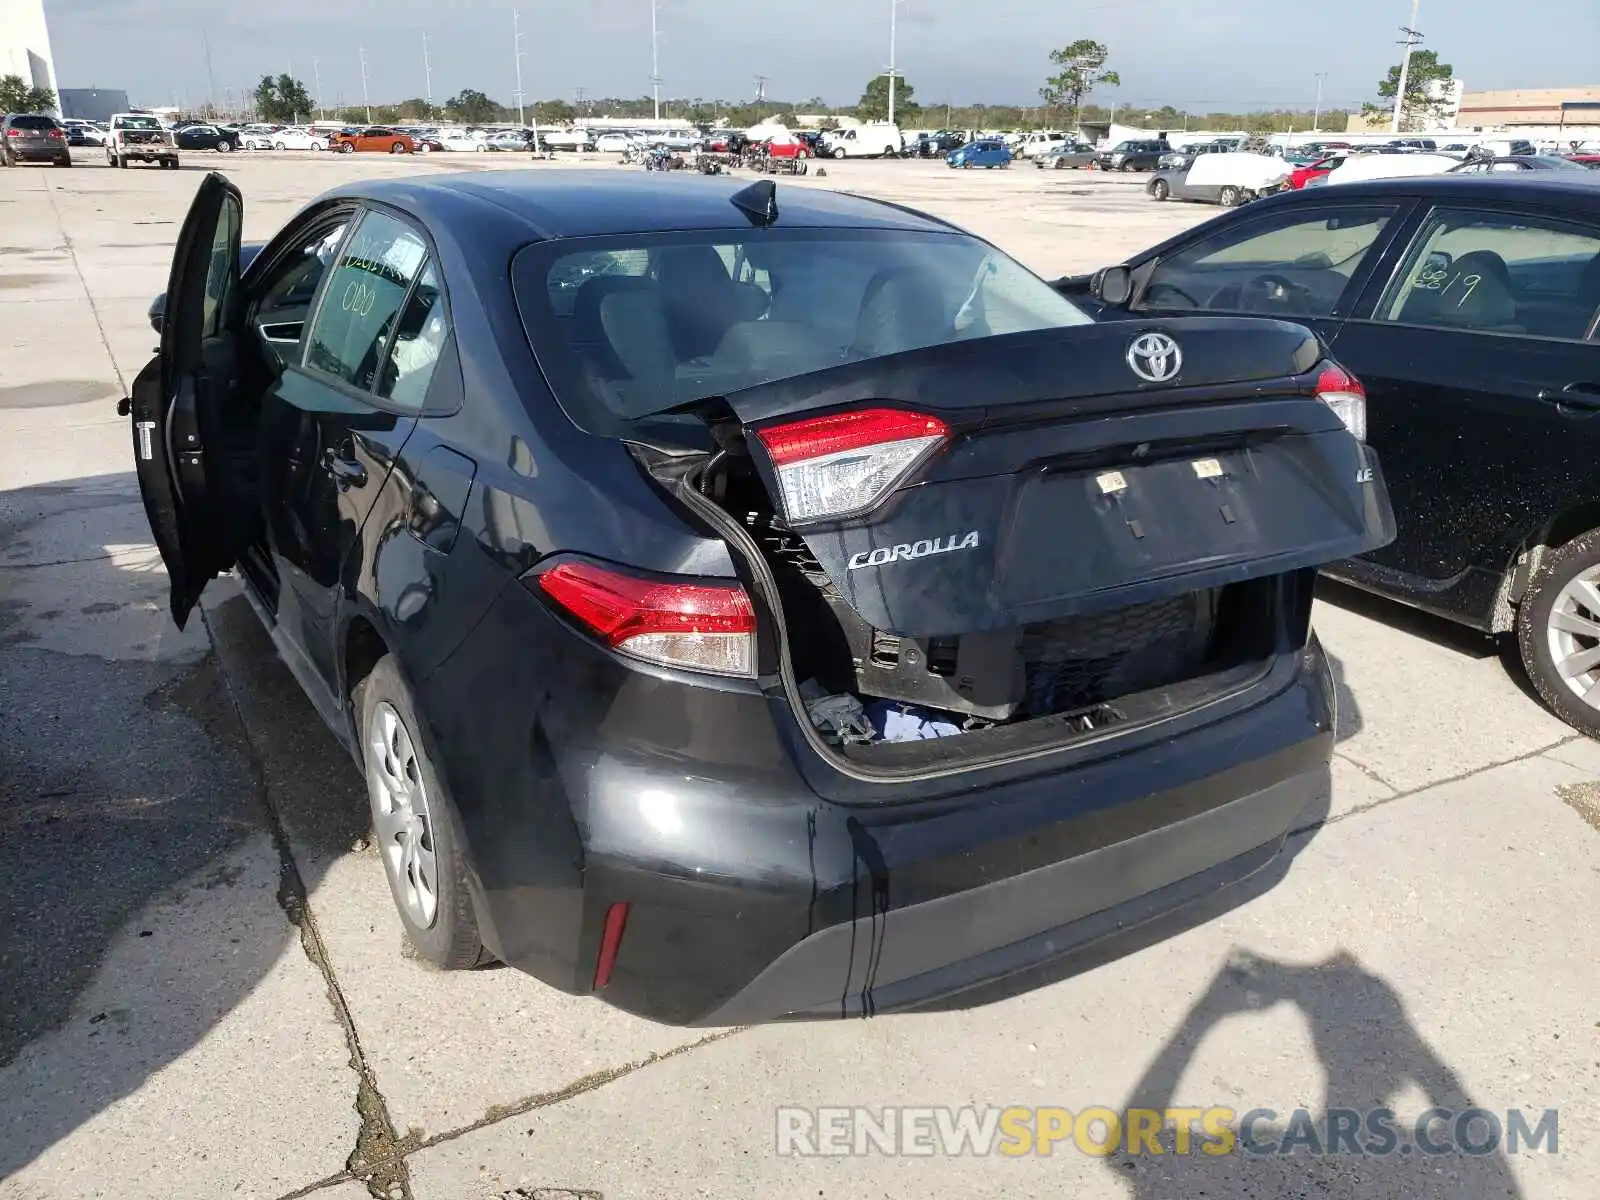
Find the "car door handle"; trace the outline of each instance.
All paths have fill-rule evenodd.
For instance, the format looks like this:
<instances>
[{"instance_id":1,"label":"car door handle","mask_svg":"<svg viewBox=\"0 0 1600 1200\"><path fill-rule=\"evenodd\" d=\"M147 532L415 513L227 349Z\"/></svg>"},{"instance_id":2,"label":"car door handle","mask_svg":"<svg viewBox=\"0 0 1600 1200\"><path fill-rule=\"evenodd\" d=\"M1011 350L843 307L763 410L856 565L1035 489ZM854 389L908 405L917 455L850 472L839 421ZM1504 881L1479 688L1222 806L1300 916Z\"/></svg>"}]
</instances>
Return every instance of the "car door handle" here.
<instances>
[{"instance_id":1,"label":"car door handle","mask_svg":"<svg viewBox=\"0 0 1600 1200\"><path fill-rule=\"evenodd\" d=\"M340 491L365 486L368 480L366 468L358 461L341 456L335 451L330 449L326 454L324 460L324 469L334 480Z\"/></svg>"},{"instance_id":2,"label":"car door handle","mask_svg":"<svg viewBox=\"0 0 1600 1200\"><path fill-rule=\"evenodd\" d=\"M1578 381L1567 385L1558 391L1547 389L1539 392L1539 399L1554 403L1559 412L1569 415L1584 415L1600 411L1600 382Z\"/></svg>"}]
</instances>

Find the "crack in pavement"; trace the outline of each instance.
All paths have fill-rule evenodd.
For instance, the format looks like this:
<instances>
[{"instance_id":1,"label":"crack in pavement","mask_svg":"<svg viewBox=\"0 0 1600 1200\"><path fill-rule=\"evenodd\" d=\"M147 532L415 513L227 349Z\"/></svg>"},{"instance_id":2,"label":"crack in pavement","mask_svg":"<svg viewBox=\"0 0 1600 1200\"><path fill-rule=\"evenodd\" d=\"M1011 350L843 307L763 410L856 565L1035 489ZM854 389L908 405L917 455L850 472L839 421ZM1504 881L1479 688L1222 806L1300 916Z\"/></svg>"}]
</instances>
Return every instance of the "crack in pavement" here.
<instances>
[{"instance_id":1,"label":"crack in pavement","mask_svg":"<svg viewBox=\"0 0 1600 1200\"><path fill-rule=\"evenodd\" d=\"M235 717L243 731L247 755L278 858L280 879L277 899L290 923L299 931L302 950L323 978L330 1005L343 1032L349 1055L349 1065L358 1077L354 1107L361 1118L356 1143L346 1161L346 1168L335 1179L361 1181L375 1200L413 1200L405 1156L421 1142L415 1134L399 1137L361 1042L349 1004L338 981L308 899L304 881L295 862L292 845L267 788L265 770L227 672L220 675ZM217 642L208 616L202 608L199 614L214 648Z\"/></svg>"},{"instance_id":2,"label":"crack in pavement","mask_svg":"<svg viewBox=\"0 0 1600 1200\"><path fill-rule=\"evenodd\" d=\"M120 390L125 397L128 393L127 384L110 343L99 307L87 282L74 244L69 234L59 205L56 199L56 186L46 186L45 191L58 224L64 246L70 258L86 302Z\"/></svg>"},{"instance_id":3,"label":"crack in pavement","mask_svg":"<svg viewBox=\"0 0 1600 1200\"><path fill-rule=\"evenodd\" d=\"M1584 735L1577 734L1559 740L1549 745L1424 784L1356 806L1343 813L1291 829L1289 836L1294 836L1341 822L1395 802L1441 787L1457 783L1496 769L1540 757L1569 744L1586 740ZM1380 783L1385 782L1373 776Z\"/></svg>"},{"instance_id":4,"label":"crack in pavement","mask_svg":"<svg viewBox=\"0 0 1600 1200\"><path fill-rule=\"evenodd\" d=\"M457 1128L397 1146L394 1151L395 1161L402 1161L411 1154L449 1142L521 1115L570 1100L598 1089L650 1066L676 1058L747 1032L753 1026L739 1026L714 1032L692 1042L621 1065L603 1069L581 1077L553 1091L538 1093L520 1100L490 1107L482 1118ZM348 1171L321 1179L282 1196L277 1200L297 1200L354 1178ZM582 1196L599 1195L580 1190L574 1194ZM559 1196L564 1189L551 1189Z\"/></svg>"}]
</instances>

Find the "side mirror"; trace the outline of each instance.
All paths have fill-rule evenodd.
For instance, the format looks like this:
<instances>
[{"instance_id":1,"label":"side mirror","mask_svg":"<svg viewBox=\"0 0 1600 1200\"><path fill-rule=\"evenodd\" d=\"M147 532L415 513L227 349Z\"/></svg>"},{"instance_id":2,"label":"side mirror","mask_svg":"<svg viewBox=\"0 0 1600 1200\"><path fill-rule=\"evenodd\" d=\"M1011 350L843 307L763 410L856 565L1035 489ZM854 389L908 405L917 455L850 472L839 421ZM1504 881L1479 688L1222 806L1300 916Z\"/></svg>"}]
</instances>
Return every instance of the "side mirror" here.
<instances>
[{"instance_id":1,"label":"side mirror","mask_svg":"<svg viewBox=\"0 0 1600 1200\"><path fill-rule=\"evenodd\" d=\"M1095 272L1090 281L1090 294L1104 304L1114 307L1124 306L1130 301L1133 291L1132 272L1125 264L1102 268Z\"/></svg>"},{"instance_id":2,"label":"side mirror","mask_svg":"<svg viewBox=\"0 0 1600 1200\"><path fill-rule=\"evenodd\" d=\"M153 300L148 310L148 318L152 329L159 335L163 330L163 323L167 299L166 293L161 293Z\"/></svg>"}]
</instances>

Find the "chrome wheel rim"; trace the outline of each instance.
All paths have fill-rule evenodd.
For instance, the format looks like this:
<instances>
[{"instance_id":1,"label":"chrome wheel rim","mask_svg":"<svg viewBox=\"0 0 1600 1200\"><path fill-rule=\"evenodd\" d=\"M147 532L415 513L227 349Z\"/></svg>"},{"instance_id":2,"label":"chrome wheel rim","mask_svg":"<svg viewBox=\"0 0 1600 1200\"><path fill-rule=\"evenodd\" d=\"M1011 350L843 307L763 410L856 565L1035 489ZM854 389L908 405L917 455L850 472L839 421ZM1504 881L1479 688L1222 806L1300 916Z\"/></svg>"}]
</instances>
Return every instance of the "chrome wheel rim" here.
<instances>
[{"instance_id":1,"label":"chrome wheel rim","mask_svg":"<svg viewBox=\"0 0 1600 1200\"><path fill-rule=\"evenodd\" d=\"M1546 633L1549 652L1557 673L1565 687L1582 702L1592 707L1600 708L1600 583L1600 565L1584 570L1567 583L1557 595L1547 622Z\"/></svg>"},{"instance_id":2,"label":"chrome wheel rim","mask_svg":"<svg viewBox=\"0 0 1600 1200\"><path fill-rule=\"evenodd\" d=\"M367 774L377 845L394 891L407 916L418 928L430 928L436 919L438 907L438 880L431 813L412 739L396 709L387 702L380 702L372 712L366 740Z\"/></svg>"}]
</instances>

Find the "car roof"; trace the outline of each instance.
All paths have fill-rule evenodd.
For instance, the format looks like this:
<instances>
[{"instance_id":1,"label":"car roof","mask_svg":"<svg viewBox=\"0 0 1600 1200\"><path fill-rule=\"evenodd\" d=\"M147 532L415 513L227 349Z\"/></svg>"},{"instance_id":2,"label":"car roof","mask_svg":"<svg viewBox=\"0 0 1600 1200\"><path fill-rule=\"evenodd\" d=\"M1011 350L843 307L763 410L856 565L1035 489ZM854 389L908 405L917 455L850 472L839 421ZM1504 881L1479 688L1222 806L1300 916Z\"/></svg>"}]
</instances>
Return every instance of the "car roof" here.
<instances>
[{"instance_id":1,"label":"car roof","mask_svg":"<svg viewBox=\"0 0 1600 1200\"><path fill-rule=\"evenodd\" d=\"M1592 206L1600 180L1576 172L1540 172L1493 175L1439 175L1368 180L1337 184L1327 189L1316 189L1309 194L1321 203L1332 197L1371 198L1479 199L1524 200L1544 197L1562 202L1579 201ZM1295 197L1307 195L1303 190L1266 198L1251 205L1252 209L1293 201Z\"/></svg>"},{"instance_id":2,"label":"car roof","mask_svg":"<svg viewBox=\"0 0 1600 1200\"><path fill-rule=\"evenodd\" d=\"M488 204L525 221L535 235L544 238L582 237L632 233L726 229L744 224L746 219L730 202L750 182L717 176L606 172L590 169L453 173L398 180L366 180L339 188L328 195L388 202L428 220L449 221L474 203ZM890 203L821 188L778 187L779 227L894 229L925 232L949 232L957 227L937 218Z\"/></svg>"}]
</instances>

